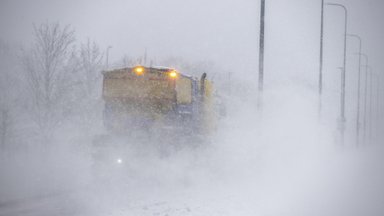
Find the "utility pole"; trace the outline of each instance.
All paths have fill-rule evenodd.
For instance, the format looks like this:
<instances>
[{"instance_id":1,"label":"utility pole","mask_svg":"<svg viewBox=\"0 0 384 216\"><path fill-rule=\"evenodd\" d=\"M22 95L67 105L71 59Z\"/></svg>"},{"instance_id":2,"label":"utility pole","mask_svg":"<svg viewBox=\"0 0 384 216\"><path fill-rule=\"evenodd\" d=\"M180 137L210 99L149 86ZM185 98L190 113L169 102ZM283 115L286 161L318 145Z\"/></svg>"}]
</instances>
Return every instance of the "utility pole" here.
<instances>
[{"instance_id":1,"label":"utility pole","mask_svg":"<svg viewBox=\"0 0 384 216\"><path fill-rule=\"evenodd\" d=\"M323 73L322 75L323 69L323 44L324 26L324 0L321 0L321 16L320 35L320 52L319 71L319 84L318 88L319 98L319 105L318 110L319 116L320 118L322 107L322 97L323 79Z\"/></svg>"},{"instance_id":2,"label":"utility pole","mask_svg":"<svg viewBox=\"0 0 384 216\"><path fill-rule=\"evenodd\" d=\"M261 4L260 21L260 27L259 46L259 68L258 87L258 108L260 109L262 106L262 100L264 83L264 43L265 23L265 0L261 0Z\"/></svg>"}]
</instances>

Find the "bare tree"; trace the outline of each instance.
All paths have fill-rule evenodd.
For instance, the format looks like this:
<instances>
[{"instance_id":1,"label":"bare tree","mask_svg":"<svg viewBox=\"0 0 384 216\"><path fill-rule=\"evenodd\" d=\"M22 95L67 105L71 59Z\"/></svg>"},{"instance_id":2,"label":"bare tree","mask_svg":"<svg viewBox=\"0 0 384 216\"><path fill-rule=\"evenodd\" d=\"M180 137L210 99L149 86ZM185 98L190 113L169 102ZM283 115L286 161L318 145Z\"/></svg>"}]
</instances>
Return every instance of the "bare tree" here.
<instances>
[{"instance_id":1,"label":"bare tree","mask_svg":"<svg viewBox=\"0 0 384 216\"><path fill-rule=\"evenodd\" d=\"M13 118L11 114L12 108L12 102L14 94L14 81L11 77L12 72L11 66L13 62L13 57L14 57L10 51L10 47L4 42L0 40L0 149L4 149L9 143L11 130L13 125Z\"/></svg>"},{"instance_id":2,"label":"bare tree","mask_svg":"<svg viewBox=\"0 0 384 216\"><path fill-rule=\"evenodd\" d=\"M3 69L5 68L1 68L0 72L0 149L5 148L8 142L9 134L12 122L11 116L10 113L11 107L11 103L9 91L10 91L9 87L9 78L7 73Z\"/></svg>"},{"instance_id":3,"label":"bare tree","mask_svg":"<svg viewBox=\"0 0 384 216\"><path fill-rule=\"evenodd\" d=\"M86 44L81 44L80 55L80 65L84 75L84 83L86 91L86 95L89 97L91 96L95 89L95 83L100 79L101 75L101 71L103 59L103 55L98 46L95 42L91 42L88 38Z\"/></svg>"},{"instance_id":4,"label":"bare tree","mask_svg":"<svg viewBox=\"0 0 384 216\"><path fill-rule=\"evenodd\" d=\"M12 123L11 120L9 107L3 107L1 104L0 113L0 144L1 148L5 148L8 142L9 135L10 129Z\"/></svg>"},{"instance_id":5,"label":"bare tree","mask_svg":"<svg viewBox=\"0 0 384 216\"><path fill-rule=\"evenodd\" d=\"M38 126L44 131L53 127L58 121L57 117L60 115L60 106L67 83L65 83L67 73L69 72L68 65L71 61L73 55L71 47L75 40L74 32L69 26L61 27L59 23L51 24L45 23L38 26L34 25L34 42L30 50L23 53L22 61L31 96L32 107L33 111L33 117Z\"/></svg>"}]
</instances>

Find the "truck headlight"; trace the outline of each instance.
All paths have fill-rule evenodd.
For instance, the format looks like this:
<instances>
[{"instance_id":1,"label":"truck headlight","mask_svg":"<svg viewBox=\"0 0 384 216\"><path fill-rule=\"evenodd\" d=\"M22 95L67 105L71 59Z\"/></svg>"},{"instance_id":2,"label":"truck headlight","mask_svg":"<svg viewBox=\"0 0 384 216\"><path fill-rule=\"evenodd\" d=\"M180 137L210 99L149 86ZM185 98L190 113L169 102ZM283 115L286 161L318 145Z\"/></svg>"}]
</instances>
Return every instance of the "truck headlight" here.
<instances>
[{"instance_id":1,"label":"truck headlight","mask_svg":"<svg viewBox=\"0 0 384 216\"><path fill-rule=\"evenodd\" d=\"M122 164L123 162L124 161L120 158L116 159L116 161L117 164Z\"/></svg>"}]
</instances>

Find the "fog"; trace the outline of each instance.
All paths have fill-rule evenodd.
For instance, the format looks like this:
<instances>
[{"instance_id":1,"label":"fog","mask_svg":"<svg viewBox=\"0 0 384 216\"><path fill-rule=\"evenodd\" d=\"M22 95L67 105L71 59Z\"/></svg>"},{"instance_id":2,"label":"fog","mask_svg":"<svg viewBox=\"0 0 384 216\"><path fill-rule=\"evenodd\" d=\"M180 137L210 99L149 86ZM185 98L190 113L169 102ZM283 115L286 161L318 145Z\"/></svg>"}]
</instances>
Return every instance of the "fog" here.
<instances>
[{"instance_id":1,"label":"fog","mask_svg":"<svg viewBox=\"0 0 384 216\"><path fill-rule=\"evenodd\" d=\"M340 109L340 70L343 54L343 17L340 9L326 6L324 24L324 84L321 113L319 110L318 83L319 64L320 1L291 1L275 0L266 2L265 86L261 105L258 91L259 1L201 1L152 0L106 1L45 1L0 0L0 7L0 215L169 215L322 215L375 216L384 214L384 206L383 119L383 61L383 2L378 0L360 0L338 1L348 7L348 33L360 35L363 40L363 52L369 56L369 64L375 74L372 83L368 82L368 106L364 105L364 87L361 88L360 137L356 146L358 44L356 40L347 38L346 122L345 141L341 145L338 121ZM102 70L132 66L137 64L167 66L197 77L206 72L223 101L226 115L219 118L216 131L202 140L184 136L166 137L159 132L143 137L139 133L129 136L114 136L103 126ZM58 49L52 69L45 65L38 33L56 26L66 36L62 48ZM110 166L98 165L94 155L98 148L95 144L104 142L111 146L125 145L124 148L105 149L117 163ZM48 86L43 86L46 73L51 79ZM366 78L362 74L362 87Z\"/></svg>"}]
</instances>

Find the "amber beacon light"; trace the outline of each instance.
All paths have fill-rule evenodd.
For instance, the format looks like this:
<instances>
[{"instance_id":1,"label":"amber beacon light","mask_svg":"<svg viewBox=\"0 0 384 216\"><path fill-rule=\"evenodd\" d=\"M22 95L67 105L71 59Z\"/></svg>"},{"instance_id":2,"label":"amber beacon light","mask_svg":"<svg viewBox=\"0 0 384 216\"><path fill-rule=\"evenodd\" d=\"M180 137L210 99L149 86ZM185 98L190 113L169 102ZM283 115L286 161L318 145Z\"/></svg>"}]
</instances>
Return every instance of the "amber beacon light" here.
<instances>
[{"instance_id":1,"label":"amber beacon light","mask_svg":"<svg viewBox=\"0 0 384 216\"><path fill-rule=\"evenodd\" d=\"M173 79L177 78L178 74L177 71L173 70L169 72L168 75L169 77Z\"/></svg>"},{"instance_id":2,"label":"amber beacon light","mask_svg":"<svg viewBox=\"0 0 384 216\"><path fill-rule=\"evenodd\" d=\"M146 69L142 66L137 66L133 68L133 71L136 75L140 76L144 74L145 70Z\"/></svg>"}]
</instances>

